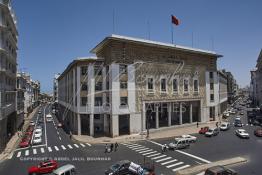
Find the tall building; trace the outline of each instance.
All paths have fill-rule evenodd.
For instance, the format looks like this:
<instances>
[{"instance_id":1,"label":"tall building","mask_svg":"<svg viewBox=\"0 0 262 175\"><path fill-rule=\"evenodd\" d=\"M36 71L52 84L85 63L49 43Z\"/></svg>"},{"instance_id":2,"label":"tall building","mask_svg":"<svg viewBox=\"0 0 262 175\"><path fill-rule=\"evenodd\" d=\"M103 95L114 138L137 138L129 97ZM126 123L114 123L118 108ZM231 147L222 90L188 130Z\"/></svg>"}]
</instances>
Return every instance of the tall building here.
<instances>
[{"instance_id":1,"label":"tall building","mask_svg":"<svg viewBox=\"0 0 262 175\"><path fill-rule=\"evenodd\" d=\"M219 85L219 114L223 114L223 112L225 112L227 108L228 104L228 97L227 86L228 84L227 79L227 75L222 71L218 71Z\"/></svg>"},{"instance_id":2,"label":"tall building","mask_svg":"<svg viewBox=\"0 0 262 175\"><path fill-rule=\"evenodd\" d=\"M33 97L32 101L33 105L34 108L40 104L39 98L40 90L40 83L37 79L36 81L31 80L32 89L33 93Z\"/></svg>"},{"instance_id":3,"label":"tall building","mask_svg":"<svg viewBox=\"0 0 262 175\"><path fill-rule=\"evenodd\" d=\"M20 129L24 121L24 111L25 101L25 97L24 95L26 91L26 80L23 75L23 73L18 72L17 75L17 84L16 82L17 88L17 98L16 96L17 102L17 108L16 106L17 112L17 128L19 128Z\"/></svg>"},{"instance_id":4,"label":"tall building","mask_svg":"<svg viewBox=\"0 0 262 175\"><path fill-rule=\"evenodd\" d=\"M16 17L12 8L11 4L9 0L0 0L0 37L0 81L0 152L4 148L10 137L16 130L16 72L17 66L16 68L17 62L17 41L18 33L16 23Z\"/></svg>"},{"instance_id":5,"label":"tall building","mask_svg":"<svg viewBox=\"0 0 262 175\"><path fill-rule=\"evenodd\" d=\"M53 81L53 99L56 103L57 102L58 96L58 80L57 80L60 75L61 74L55 74Z\"/></svg>"},{"instance_id":6,"label":"tall building","mask_svg":"<svg viewBox=\"0 0 262 175\"><path fill-rule=\"evenodd\" d=\"M250 91L249 95L252 101L253 105L258 106L259 104L258 93L257 77L257 70L256 68L250 71L251 75L250 88L249 93Z\"/></svg>"},{"instance_id":7,"label":"tall building","mask_svg":"<svg viewBox=\"0 0 262 175\"><path fill-rule=\"evenodd\" d=\"M105 135L114 137L120 135L144 132L148 129L152 130L199 122L205 122L219 118L221 105L226 99L225 90L219 91L220 85L225 89L225 82L224 77L220 76L217 70L217 59L222 56L214 52L165 43L117 35L108 36L90 51L98 57L77 59L70 63L58 79L58 90L59 118L69 130L76 134L95 136L101 136Z\"/></svg>"}]
</instances>

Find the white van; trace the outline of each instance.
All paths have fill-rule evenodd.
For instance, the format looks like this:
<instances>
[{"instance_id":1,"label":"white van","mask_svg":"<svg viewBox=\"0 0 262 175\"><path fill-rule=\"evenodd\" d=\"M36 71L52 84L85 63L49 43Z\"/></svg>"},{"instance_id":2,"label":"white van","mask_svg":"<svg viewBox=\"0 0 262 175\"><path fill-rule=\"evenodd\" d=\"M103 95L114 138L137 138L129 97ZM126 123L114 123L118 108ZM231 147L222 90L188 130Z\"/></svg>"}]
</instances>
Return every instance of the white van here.
<instances>
[{"instance_id":1,"label":"white van","mask_svg":"<svg viewBox=\"0 0 262 175\"><path fill-rule=\"evenodd\" d=\"M75 168L75 166L70 164L66 164L68 165L65 165L53 171L53 175L75 175L77 174Z\"/></svg>"},{"instance_id":2,"label":"white van","mask_svg":"<svg viewBox=\"0 0 262 175\"><path fill-rule=\"evenodd\" d=\"M47 114L46 117L46 122L52 122L53 120L53 118L51 114Z\"/></svg>"}]
</instances>

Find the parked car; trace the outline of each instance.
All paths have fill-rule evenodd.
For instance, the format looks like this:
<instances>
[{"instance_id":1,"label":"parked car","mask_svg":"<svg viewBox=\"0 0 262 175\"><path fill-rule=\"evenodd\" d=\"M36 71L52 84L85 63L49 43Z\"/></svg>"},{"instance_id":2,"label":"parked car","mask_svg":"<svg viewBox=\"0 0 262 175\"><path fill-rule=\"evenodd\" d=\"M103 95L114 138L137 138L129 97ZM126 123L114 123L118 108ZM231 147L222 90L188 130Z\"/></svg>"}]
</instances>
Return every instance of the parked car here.
<instances>
[{"instance_id":1,"label":"parked car","mask_svg":"<svg viewBox=\"0 0 262 175\"><path fill-rule=\"evenodd\" d=\"M34 121L30 121L30 124L28 125L33 126L35 125L35 122Z\"/></svg>"},{"instance_id":2,"label":"parked car","mask_svg":"<svg viewBox=\"0 0 262 175\"><path fill-rule=\"evenodd\" d=\"M210 137L215 136L219 134L219 129L217 128L210 128L205 134L205 136Z\"/></svg>"},{"instance_id":3,"label":"parked car","mask_svg":"<svg viewBox=\"0 0 262 175\"><path fill-rule=\"evenodd\" d=\"M204 175L237 175L237 172L231 169L229 169L223 166L215 166L210 168L209 168L206 170Z\"/></svg>"},{"instance_id":4,"label":"parked car","mask_svg":"<svg viewBox=\"0 0 262 175\"><path fill-rule=\"evenodd\" d=\"M234 124L235 127L242 127L243 125L240 119L235 119Z\"/></svg>"},{"instance_id":5,"label":"parked car","mask_svg":"<svg viewBox=\"0 0 262 175\"><path fill-rule=\"evenodd\" d=\"M256 135L258 137L262 137L262 128L259 128L254 131L254 135Z\"/></svg>"},{"instance_id":6,"label":"parked car","mask_svg":"<svg viewBox=\"0 0 262 175\"><path fill-rule=\"evenodd\" d=\"M53 175L75 175L77 174L75 166L70 164L66 164L68 165L65 165L53 171Z\"/></svg>"},{"instance_id":7,"label":"parked car","mask_svg":"<svg viewBox=\"0 0 262 175\"><path fill-rule=\"evenodd\" d=\"M58 128L62 128L62 123L58 123L57 126Z\"/></svg>"},{"instance_id":8,"label":"parked car","mask_svg":"<svg viewBox=\"0 0 262 175\"><path fill-rule=\"evenodd\" d=\"M249 134L243 129L237 129L235 132L237 136L239 136L241 138L247 138L248 139L249 138Z\"/></svg>"},{"instance_id":9,"label":"parked car","mask_svg":"<svg viewBox=\"0 0 262 175\"><path fill-rule=\"evenodd\" d=\"M47 114L46 117L46 122L52 122L53 120L53 118L51 114Z\"/></svg>"},{"instance_id":10,"label":"parked car","mask_svg":"<svg viewBox=\"0 0 262 175\"><path fill-rule=\"evenodd\" d=\"M39 165L30 167L28 170L28 173L29 175L44 174L53 172L53 170L57 169L58 165L56 161L54 160L48 160L44 162L41 162Z\"/></svg>"},{"instance_id":11,"label":"parked car","mask_svg":"<svg viewBox=\"0 0 262 175\"><path fill-rule=\"evenodd\" d=\"M38 111L38 114L41 114L42 112L43 111Z\"/></svg>"},{"instance_id":12,"label":"parked car","mask_svg":"<svg viewBox=\"0 0 262 175\"><path fill-rule=\"evenodd\" d=\"M19 145L20 148L28 147L30 145L30 141L31 141L29 137L26 137L22 139Z\"/></svg>"},{"instance_id":13,"label":"parked car","mask_svg":"<svg viewBox=\"0 0 262 175\"><path fill-rule=\"evenodd\" d=\"M188 148L190 145L188 140L186 139L180 138L182 139L175 139L175 141L168 144L168 148L171 150L180 149Z\"/></svg>"},{"instance_id":14,"label":"parked car","mask_svg":"<svg viewBox=\"0 0 262 175\"><path fill-rule=\"evenodd\" d=\"M35 129L34 133L34 137L41 137L42 135L42 129Z\"/></svg>"},{"instance_id":15,"label":"parked car","mask_svg":"<svg viewBox=\"0 0 262 175\"><path fill-rule=\"evenodd\" d=\"M230 129L230 123L228 122L222 122L220 128L220 130L225 131L229 129Z\"/></svg>"},{"instance_id":16,"label":"parked car","mask_svg":"<svg viewBox=\"0 0 262 175\"><path fill-rule=\"evenodd\" d=\"M229 113L225 112L224 114L223 112L223 118L228 118L230 116Z\"/></svg>"},{"instance_id":17,"label":"parked car","mask_svg":"<svg viewBox=\"0 0 262 175\"><path fill-rule=\"evenodd\" d=\"M197 138L197 137L190 135L182 135L179 137L174 139L177 140L184 139L189 141L190 142L196 142Z\"/></svg>"},{"instance_id":18,"label":"parked car","mask_svg":"<svg viewBox=\"0 0 262 175\"><path fill-rule=\"evenodd\" d=\"M32 142L34 145L37 144L41 144L42 142L42 138L40 137L34 137Z\"/></svg>"},{"instance_id":19,"label":"parked car","mask_svg":"<svg viewBox=\"0 0 262 175\"><path fill-rule=\"evenodd\" d=\"M117 175L130 173L129 167L131 162L128 160L123 160L121 161L120 161L116 163L111 166L105 171L105 175Z\"/></svg>"},{"instance_id":20,"label":"parked car","mask_svg":"<svg viewBox=\"0 0 262 175\"><path fill-rule=\"evenodd\" d=\"M240 115L244 115L244 112L242 111L241 110Z\"/></svg>"},{"instance_id":21,"label":"parked car","mask_svg":"<svg viewBox=\"0 0 262 175\"><path fill-rule=\"evenodd\" d=\"M205 134L209 129L209 127L207 126L206 127L202 127L199 131L199 134Z\"/></svg>"}]
</instances>

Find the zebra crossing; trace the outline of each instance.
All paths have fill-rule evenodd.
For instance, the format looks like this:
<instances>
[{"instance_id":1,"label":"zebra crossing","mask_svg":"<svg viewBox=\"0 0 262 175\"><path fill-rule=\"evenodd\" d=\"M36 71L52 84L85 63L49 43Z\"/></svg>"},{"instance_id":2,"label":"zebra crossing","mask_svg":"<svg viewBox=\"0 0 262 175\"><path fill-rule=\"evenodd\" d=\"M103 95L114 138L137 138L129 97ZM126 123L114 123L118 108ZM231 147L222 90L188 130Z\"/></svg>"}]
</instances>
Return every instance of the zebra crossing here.
<instances>
[{"instance_id":1,"label":"zebra crossing","mask_svg":"<svg viewBox=\"0 0 262 175\"><path fill-rule=\"evenodd\" d=\"M70 150L74 148L78 149L81 148L85 148L87 146L92 146L88 143L84 144L82 143L78 143L80 144L76 144L70 145L71 144L66 145L54 146L33 148L29 148L25 150L18 150L16 154L17 159L18 158L22 156L27 156L34 154L32 155L42 154L46 152L50 152L63 151L68 150L66 149Z\"/></svg>"},{"instance_id":2,"label":"zebra crossing","mask_svg":"<svg viewBox=\"0 0 262 175\"><path fill-rule=\"evenodd\" d=\"M162 166L166 167L166 168L171 170L174 172L190 167L191 166L174 158L167 155L160 153L162 152L154 151L153 149L145 147L145 146L134 143L120 143L123 145L134 151L135 151L143 156L144 156L148 158Z\"/></svg>"}]
</instances>

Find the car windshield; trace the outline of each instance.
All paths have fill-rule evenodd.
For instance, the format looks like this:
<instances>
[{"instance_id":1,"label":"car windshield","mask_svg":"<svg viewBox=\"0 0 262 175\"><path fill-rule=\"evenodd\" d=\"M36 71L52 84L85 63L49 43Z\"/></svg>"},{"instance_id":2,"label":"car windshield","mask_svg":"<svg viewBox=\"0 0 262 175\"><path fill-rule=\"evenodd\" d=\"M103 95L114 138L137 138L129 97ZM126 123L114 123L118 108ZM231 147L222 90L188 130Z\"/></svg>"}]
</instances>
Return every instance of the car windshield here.
<instances>
[{"instance_id":1,"label":"car windshield","mask_svg":"<svg viewBox=\"0 0 262 175\"><path fill-rule=\"evenodd\" d=\"M213 129L209 129L208 132L213 132Z\"/></svg>"},{"instance_id":2,"label":"car windshield","mask_svg":"<svg viewBox=\"0 0 262 175\"><path fill-rule=\"evenodd\" d=\"M114 164L116 165L112 165L111 168L114 172L115 171L121 166L118 164Z\"/></svg>"}]
</instances>

